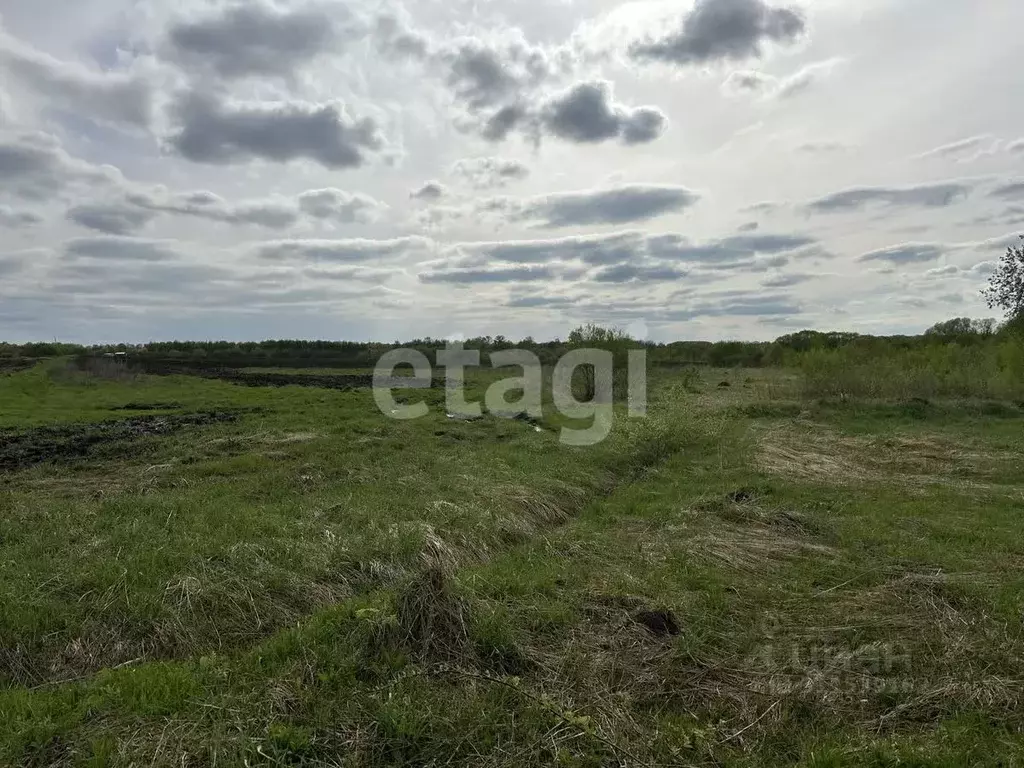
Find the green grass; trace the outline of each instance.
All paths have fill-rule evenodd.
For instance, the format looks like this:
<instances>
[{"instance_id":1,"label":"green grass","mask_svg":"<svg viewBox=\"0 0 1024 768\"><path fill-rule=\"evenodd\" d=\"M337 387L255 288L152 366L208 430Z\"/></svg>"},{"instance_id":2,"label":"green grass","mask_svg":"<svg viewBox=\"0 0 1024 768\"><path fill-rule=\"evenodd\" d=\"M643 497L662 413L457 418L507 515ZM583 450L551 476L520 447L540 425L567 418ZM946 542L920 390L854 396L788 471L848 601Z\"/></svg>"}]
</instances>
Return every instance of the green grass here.
<instances>
[{"instance_id":1,"label":"green grass","mask_svg":"<svg viewBox=\"0 0 1024 768\"><path fill-rule=\"evenodd\" d=\"M125 453L9 473L0 480L0 764L149 765L1014 765L1024 760L1021 641L1024 416L1013 403L860 401L799 400L800 382L784 372L703 371L702 380L656 377L648 420L618 419L610 440L588 449L558 444L559 414L546 415L541 433L521 422L448 420L434 391L432 414L416 422L394 422L377 413L369 393L300 388L256 389L182 377L110 382L66 380L38 369L0 378L5 426L121 417L107 409L131 402L179 402L182 409L253 407L240 421L140 441ZM477 394L491 378L474 379Z\"/></svg>"}]
</instances>

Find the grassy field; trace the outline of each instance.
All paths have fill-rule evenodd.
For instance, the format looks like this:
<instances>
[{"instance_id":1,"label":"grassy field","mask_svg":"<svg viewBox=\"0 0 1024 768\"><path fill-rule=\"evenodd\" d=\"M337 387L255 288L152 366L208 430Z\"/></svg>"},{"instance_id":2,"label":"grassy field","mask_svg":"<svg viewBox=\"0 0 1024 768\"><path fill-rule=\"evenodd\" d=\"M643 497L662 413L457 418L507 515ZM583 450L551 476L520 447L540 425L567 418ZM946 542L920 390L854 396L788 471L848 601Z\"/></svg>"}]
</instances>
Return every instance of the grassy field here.
<instances>
[{"instance_id":1,"label":"grassy field","mask_svg":"<svg viewBox=\"0 0 1024 768\"><path fill-rule=\"evenodd\" d=\"M470 423L447 418L441 390L415 391L433 406L425 419L402 422L383 417L368 391L249 387L183 376L98 379L46 364L0 379L0 559L0 765L210 765L1014 765L1024 763L1022 608L1024 604L1024 411L1012 401L812 399L803 378L777 371L652 372L649 417L617 420L610 439L587 449L559 444L560 415L550 412L539 425L490 417Z\"/></svg>"}]
</instances>

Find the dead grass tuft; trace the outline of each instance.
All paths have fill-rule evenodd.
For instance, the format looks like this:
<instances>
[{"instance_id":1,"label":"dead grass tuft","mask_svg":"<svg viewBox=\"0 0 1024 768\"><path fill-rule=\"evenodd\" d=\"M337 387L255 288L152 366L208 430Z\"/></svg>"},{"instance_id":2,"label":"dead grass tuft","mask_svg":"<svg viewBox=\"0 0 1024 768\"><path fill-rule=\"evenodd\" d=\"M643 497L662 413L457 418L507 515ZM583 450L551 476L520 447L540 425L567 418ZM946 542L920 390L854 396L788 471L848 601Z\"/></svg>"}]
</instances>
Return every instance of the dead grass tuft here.
<instances>
[{"instance_id":1,"label":"dead grass tuft","mask_svg":"<svg viewBox=\"0 0 1024 768\"><path fill-rule=\"evenodd\" d=\"M468 609L464 600L453 591L450 581L450 574L441 563L434 563L427 566L402 589L398 596L396 607L398 640L418 658L435 661L451 661L463 659L466 655L468 647Z\"/></svg>"},{"instance_id":2,"label":"dead grass tuft","mask_svg":"<svg viewBox=\"0 0 1024 768\"><path fill-rule=\"evenodd\" d=\"M740 526L724 524L711 533L699 533L688 540L685 548L691 556L710 565L727 567L734 570L752 573L759 573L774 569L779 564L789 559L806 555L829 555L834 552L830 547L809 541L802 535L796 535L782 527L762 524Z\"/></svg>"}]
</instances>

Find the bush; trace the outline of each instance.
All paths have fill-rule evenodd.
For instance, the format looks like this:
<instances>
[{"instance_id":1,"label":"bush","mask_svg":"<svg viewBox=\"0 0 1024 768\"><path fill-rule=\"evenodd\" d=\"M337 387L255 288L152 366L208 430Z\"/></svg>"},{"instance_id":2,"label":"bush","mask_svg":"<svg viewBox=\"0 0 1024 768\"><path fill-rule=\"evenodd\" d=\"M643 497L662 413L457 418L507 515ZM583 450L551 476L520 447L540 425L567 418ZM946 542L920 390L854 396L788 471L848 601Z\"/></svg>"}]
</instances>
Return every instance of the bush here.
<instances>
[{"instance_id":1,"label":"bush","mask_svg":"<svg viewBox=\"0 0 1024 768\"><path fill-rule=\"evenodd\" d=\"M932 344L915 348L859 348L853 346L830 350L817 348L798 357L797 365L804 377L804 391L807 396L819 397L899 399L957 397L1011 400L1024 398L1024 342L1018 337L1006 334L990 337L982 343L962 344L958 343Z\"/></svg>"}]
</instances>

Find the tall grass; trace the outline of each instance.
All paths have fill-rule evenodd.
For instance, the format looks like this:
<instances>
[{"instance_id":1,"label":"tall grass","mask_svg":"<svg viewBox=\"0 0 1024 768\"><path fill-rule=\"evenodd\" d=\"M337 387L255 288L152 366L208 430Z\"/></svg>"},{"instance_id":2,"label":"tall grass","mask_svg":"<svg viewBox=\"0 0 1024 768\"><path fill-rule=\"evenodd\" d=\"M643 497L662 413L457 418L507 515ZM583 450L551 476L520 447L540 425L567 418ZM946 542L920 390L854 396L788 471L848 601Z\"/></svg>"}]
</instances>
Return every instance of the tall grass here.
<instances>
[{"instance_id":1,"label":"tall grass","mask_svg":"<svg viewBox=\"0 0 1024 768\"><path fill-rule=\"evenodd\" d=\"M1024 399L1024 341L1020 337L1004 336L969 345L938 343L918 348L868 349L853 346L834 349L819 349L806 352L798 357L797 365L803 376L804 393L811 397L920 398L976 398L1018 400Z\"/></svg>"}]
</instances>

